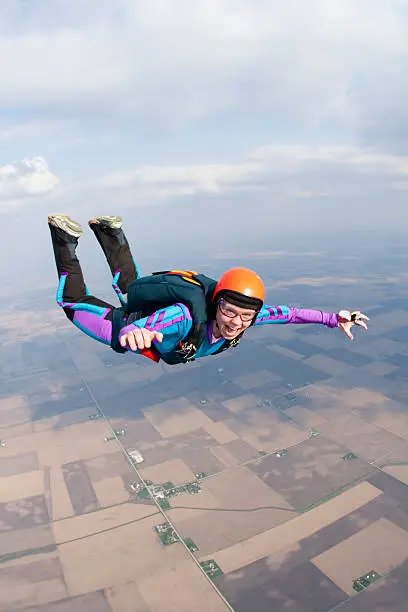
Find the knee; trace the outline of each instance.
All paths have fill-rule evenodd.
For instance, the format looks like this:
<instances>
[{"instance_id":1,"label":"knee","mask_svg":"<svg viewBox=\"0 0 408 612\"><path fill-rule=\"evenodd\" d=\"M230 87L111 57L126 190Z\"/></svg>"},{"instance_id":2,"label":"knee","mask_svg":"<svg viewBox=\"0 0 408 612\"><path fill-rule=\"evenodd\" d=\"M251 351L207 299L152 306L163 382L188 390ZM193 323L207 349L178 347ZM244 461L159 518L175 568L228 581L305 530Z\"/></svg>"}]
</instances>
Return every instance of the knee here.
<instances>
[{"instance_id":1,"label":"knee","mask_svg":"<svg viewBox=\"0 0 408 612\"><path fill-rule=\"evenodd\" d=\"M63 307L63 310L68 319L72 322L74 318L75 312L75 311L67 307Z\"/></svg>"}]
</instances>

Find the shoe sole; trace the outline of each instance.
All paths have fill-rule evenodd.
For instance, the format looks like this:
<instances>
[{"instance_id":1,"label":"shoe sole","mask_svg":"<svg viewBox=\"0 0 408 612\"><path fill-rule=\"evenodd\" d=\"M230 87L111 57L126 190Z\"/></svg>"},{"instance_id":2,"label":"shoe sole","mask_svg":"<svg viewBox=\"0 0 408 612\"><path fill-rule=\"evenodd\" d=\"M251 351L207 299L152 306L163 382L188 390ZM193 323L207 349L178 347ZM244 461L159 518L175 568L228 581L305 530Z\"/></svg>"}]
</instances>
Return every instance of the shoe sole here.
<instances>
[{"instance_id":1,"label":"shoe sole","mask_svg":"<svg viewBox=\"0 0 408 612\"><path fill-rule=\"evenodd\" d=\"M73 220L67 215L56 214L48 216L48 223L60 229L71 236L78 238L83 234L83 230L80 224Z\"/></svg>"},{"instance_id":2,"label":"shoe sole","mask_svg":"<svg viewBox=\"0 0 408 612\"><path fill-rule=\"evenodd\" d=\"M88 223L89 225L96 224L114 229L120 229L122 225L122 216L111 216L105 215L107 216L99 216L92 219Z\"/></svg>"}]
</instances>

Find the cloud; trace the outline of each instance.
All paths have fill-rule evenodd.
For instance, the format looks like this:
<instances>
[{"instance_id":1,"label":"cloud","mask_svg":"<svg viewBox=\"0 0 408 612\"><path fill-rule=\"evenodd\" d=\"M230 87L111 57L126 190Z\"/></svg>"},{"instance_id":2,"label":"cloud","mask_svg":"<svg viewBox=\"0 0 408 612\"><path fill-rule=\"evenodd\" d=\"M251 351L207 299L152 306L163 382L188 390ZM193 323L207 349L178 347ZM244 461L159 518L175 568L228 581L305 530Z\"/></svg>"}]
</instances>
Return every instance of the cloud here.
<instances>
[{"instance_id":1,"label":"cloud","mask_svg":"<svg viewBox=\"0 0 408 612\"><path fill-rule=\"evenodd\" d=\"M354 186L359 183L366 184L367 178L377 186L380 182L389 189L396 189L400 182L405 186L408 175L408 157L396 156L389 154L370 153L363 149L353 146L342 146L272 145L259 148L249 153L247 158L238 163L167 166L141 166L131 170L109 174L96 183L95 187L112 190L132 191L135 203L149 200L153 203L164 201L169 198L209 193L226 194L239 191L248 193L263 190L264 192L285 197L305 198L319 196L327 197L340 194L347 187L342 184L342 177L347 177Z\"/></svg>"},{"instance_id":2,"label":"cloud","mask_svg":"<svg viewBox=\"0 0 408 612\"><path fill-rule=\"evenodd\" d=\"M371 196L377 192L388 195L405 191L408 183L408 157L368 152L364 149L354 146L269 145L261 147L249 152L245 158L234 163L161 165L141 165L126 171L110 172L98 179L77 181L62 186L58 177L50 171L44 159L39 157L0 166L0 201L13 199L22 205L25 201L22 196L52 195L55 203L76 208L87 206L87 202L99 201L103 207L113 202L124 208L142 206L173 205L174 201L187 203L189 207L194 207L194 198L212 196L217 197L220 206L230 198L239 195L251 202L255 198L289 203L295 208L302 205L302 200L326 200L347 197Z\"/></svg>"},{"instance_id":3,"label":"cloud","mask_svg":"<svg viewBox=\"0 0 408 612\"><path fill-rule=\"evenodd\" d=\"M43 158L39 157L29 159L25 159L19 162L14 162L0 166L0 206L4 206L11 203L20 203L22 199L28 196L37 196L49 194L58 187L59 183L58 177L50 171L46 162Z\"/></svg>"},{"instance_id":4,"label":"cloud","mask_svg":"<svg viewBox=\"0 0 408 612\"><path fill-rule=\"evenodd\" d=\"M86 2L55 0L51 15L48 0L37 0L35 12L27 2L5 2L0 9L0 56L14 59L0 64L0 105L61 108L74 115L87 109L92 113L111 116L120 113L149 121L151 125L178 126L226 113L240 113L246 116L256 113L266 113L277 121L294 121L309 127L331 125L368 139L375 134L386 138L387 128L393 133L398 119L408 118L405 102L407 91L406 67L408 58L408 20L402 0L332 0L326 3L319 0L256 0L249 2L234 0L170 0L147 3L140 0L103 0Z\"/></svg>"},{"instance_id":5,"label":"cloud","mask_svg":"<svg viewBox=\"0 0 408 612\"><path fill-rule=\"evenodd\" d=\"M244 239L247 249L263 250L267 244L275 250L281 238L289 233L304 236L312 233L345 236L352 231L396 231L408 222L408 211L405 201L405 190L396 186L407 184L408 157L370 153L358 147L329 146L317 147L304 145L282 146L271 145L249 151L246 157L234 163L175 165L142 165L128 171L108 173L101 179L83 181L66 185L55 191L53 207L83 221L97 214L122 214L130 228L138 237L139 247L149 245L151 232L160 237L160 245L175 248L181 242L184 248L192 248L197 244L213 240L224 246ZM49 214L49 205L45 201L38 213Z\"/></svg>"}]
</instances>

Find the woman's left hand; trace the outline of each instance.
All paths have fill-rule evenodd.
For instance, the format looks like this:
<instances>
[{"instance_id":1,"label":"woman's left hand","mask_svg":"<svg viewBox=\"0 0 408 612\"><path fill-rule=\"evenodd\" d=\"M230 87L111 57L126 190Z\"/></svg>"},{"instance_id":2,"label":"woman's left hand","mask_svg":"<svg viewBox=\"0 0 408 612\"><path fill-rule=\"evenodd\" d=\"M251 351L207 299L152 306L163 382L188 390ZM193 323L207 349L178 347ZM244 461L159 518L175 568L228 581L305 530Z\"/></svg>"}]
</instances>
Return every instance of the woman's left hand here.
<instances>
[{"instance_id":1,"label":"woman's left hand","mask_svg":"<svg viewBox=\"0 0 408 612\"><path fill-rule=\"evenodd\" d=\"M350 340L353 340L353 335L351 332L351 328L355 325L362 327L367 330L367 325L364 321L369 321L369 317L359 311L355 311L351 312L347 310L341 310L338 314L338 327L347 335Z\"/></svg>"}]
</instances>

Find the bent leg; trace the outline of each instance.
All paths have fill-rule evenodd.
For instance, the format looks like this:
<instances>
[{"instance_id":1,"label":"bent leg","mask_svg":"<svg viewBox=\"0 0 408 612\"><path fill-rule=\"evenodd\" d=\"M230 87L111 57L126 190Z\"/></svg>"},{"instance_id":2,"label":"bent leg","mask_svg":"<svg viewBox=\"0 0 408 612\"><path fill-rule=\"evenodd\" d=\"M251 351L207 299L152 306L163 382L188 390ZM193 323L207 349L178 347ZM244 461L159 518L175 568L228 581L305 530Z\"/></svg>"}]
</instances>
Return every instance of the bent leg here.
<instances>
[{"instance_id":1,"label":"bent leg","mask_svg":"<svg viewBox=\"0 0 408 612\"><path fill-rule=\"evenodd\" d=\"M59 281L57 292L57 302L64 311L68 319L79 329L91 337L105 344L110 344L112 333L112 305L89 294L85 284L81 267L76 254L76 249L78 242L78 238L72 236L49 222L49 226Z\"/></svg>"},{"instance_id":2,"label":"bent leg","mask_svg":"<svg viewBox=\"0 0 408 612\"><path fill-rule=\"evenodd\" d=\"M117 217L112 217L105 221L103 217L98 217L89 221L89 226L94 233L103 251L109 266L115 283L114 288L118 287L122 295L127 293L129 284L139 277L139 271L131 253L130 247L126 237L121 227L121 221L112 222L112 219L121 219ZM120 299L120 293L117 291Z\"/></svg>"},{"instance_id":3,"label":"bent leg","mask_svg":"<svg viewBox=\"0 0 408 612\"><path fill-rule=\"evenodd\" d=\"M110 346L112 337L112 308L105 308L99 304L93 304L92 300L102 302L89 296L87 303L76 304L71 306L73 314L72 323L80 330L92 338L102 343Z\"/></svg>"}]
</instances>

